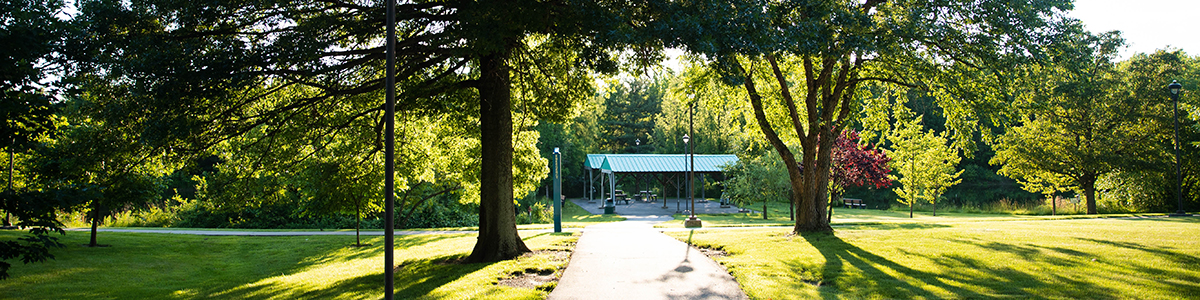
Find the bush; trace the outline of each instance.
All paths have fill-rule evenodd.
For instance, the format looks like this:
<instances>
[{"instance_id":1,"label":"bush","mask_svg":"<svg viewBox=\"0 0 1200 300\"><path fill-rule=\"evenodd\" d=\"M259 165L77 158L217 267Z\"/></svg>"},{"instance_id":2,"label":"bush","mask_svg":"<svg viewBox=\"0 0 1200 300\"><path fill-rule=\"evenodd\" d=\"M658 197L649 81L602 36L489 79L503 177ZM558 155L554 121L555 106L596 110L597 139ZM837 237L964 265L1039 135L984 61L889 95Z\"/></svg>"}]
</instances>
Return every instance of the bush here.
<instances>
[{"instance_id":1,"label":"bush","mask_svg":"<svg viewBox=\"0 0 1200 300\"><path fill-rule=\"evenodd\" d=\"M542 198L528 206L524 209L518 211L517 218L517 224L534 224L549 223L553 221L553 208L541 202L546 198Z\"/></svg>"}]
</instances>

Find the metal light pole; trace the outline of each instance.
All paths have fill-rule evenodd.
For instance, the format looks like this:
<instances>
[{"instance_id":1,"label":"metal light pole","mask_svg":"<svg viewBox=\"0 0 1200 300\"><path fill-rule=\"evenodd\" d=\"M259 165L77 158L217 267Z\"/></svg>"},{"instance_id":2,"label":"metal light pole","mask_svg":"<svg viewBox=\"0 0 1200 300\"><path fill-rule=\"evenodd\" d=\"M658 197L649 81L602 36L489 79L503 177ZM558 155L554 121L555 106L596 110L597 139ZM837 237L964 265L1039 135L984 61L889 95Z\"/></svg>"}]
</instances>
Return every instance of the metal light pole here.
<instances>
[{"instance_id":1,"label":"metal light pole","mask_svg":"<svg viewBox=\"0 0 1200 300\"><path fill-rule=\"evenodd\" d=\"M13 187L14 157L15 137L13 137L8 147L9 168L8 172L7 191L9 193L14 193ZM7 227L12 225L9 211L6 207L5 212L5 217L3 225Z\"/></svg>"},{"instance_id":2,"label":"metal light pole","mask_svg":"<svg viewBox=\"0 0 1200 300\"><path fill-rule=\"evenodd\" d=\"M690 135L686 134L682 138L685 144L685 148L687 148L689 144L690 139ZM680 203L682 199L678 199L677 202L677 209L676 213L680 213L683 212L679 209ZM687 188L691 189L690 188L690 181L687 185ZM688 164L686 157L685 159L685 164ZM687 174L687 172L684 173ZM689 167L690 169L690 164Z\"/></svg>"},{"instance_id":3,"label":"metal light pole","mask_svg":"<svg viewBox=\"0 0 1200 300\"><path fill-rule=\"evenodd\" d=\"M685 222L685 227L692 228L697 227L701 227L701 222L695 215L694 184L694 144L684 143L688 145L689 168L688 173L688 192L690 204L691 205L690 216ZM694 135L694 130L693 126L695 99L689 105L689 135Z\"/></svg>"},{"instance_id":4,"label":"metal light pole","mask_svg":"<svg viewBox=\"0 0 1200 300\"><path fill-rule=\"evenodd\" d=\"M385 218L384 222L385 230L384 242L385 266L385 287L384 300L394 300L394 203L394 155L395 99L396 93L395 82L396 0L387 0L386 9L387 32L386 49L386 73L385 128L386 132L385 147L385 185L384 189L385 197Z\"/></svg>"},{"instance_id":5,"label":"metal light pole","mask_svg":"<svg viewBox=\"0 0 1200 300\"><path fill-rule=\"evenodd\" d=\"M555 147L553 152L554 156L554 196L552 200L553 205L554 233L562 232L561 225L561 201L562 197L561 190L561 154L559 148Z\"/></svg>"},{"instance_id":6,"label":"metal light pole","mask_svg":"<svg viewBox=\"0 0 1200 300\"><path fill-rule=\"evenodd\" d=\"M635 173L634 176L635 183L634 185L636 194L638 198L634 198L637 199L649 201L642 195L640 188L641 180L641 175ZM635 138L635 145L634 154L640 154L640 138Z\"/></svg>"},{"instance_id":7,"label":"metal light pole","mask_svg":"<svg viewBox=\"0 0 1200 300\"><path fill-rule=\"evenodd\" d=\"M1180 142L1178 126L1178 100L1182 85L1175 80L1168 86L1174 105L1173 111L1174 113L1174 132L1175 136L1174 141L1175 163L1177 182L1177 191L1176 195L1178 206L1177 211L1173 216L1188 216L1182 207L1182 177L1180 163Z\"/></svg>"}]
</instances>

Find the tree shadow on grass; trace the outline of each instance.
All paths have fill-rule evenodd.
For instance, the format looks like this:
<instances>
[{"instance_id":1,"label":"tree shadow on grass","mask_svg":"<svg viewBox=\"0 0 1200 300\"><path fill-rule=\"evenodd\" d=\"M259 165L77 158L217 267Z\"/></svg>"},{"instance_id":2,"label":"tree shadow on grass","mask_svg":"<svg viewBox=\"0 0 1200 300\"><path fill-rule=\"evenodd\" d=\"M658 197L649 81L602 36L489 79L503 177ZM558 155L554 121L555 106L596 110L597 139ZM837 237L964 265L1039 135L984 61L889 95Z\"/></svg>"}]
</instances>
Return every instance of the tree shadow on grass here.
<instances>
[{"instance_id":1,"label":"tree shadow on grass","mask_svg":"<svg viewBox=\"0 0 1200 300\"><path fill-rule=\"evenodd\" d=\"M346 299L373 299L381 297L384 284L384 277L382 273L373 273L340 280L336 283L316 288L305 288L271 283L242 286L210 295L218 298L239 299L331 299L335 298ZM452 255L433 258L406 261L396 268L394 282L396 299L414 299L428 296L435 290L490 265L490 263L458 264L463 255Z\"/></svg>"},{"instance_id":2,"label":"tree shadow on grass","mask_svg":"<svg viewBox=\"0 0 1200 300\"><path fill-rule=\"evenodd\" d=\"M1200 278L1195 270L1195 266L1200 266L1200 257L1184 253L1179 249L1163 246L1154 246L1128 242L1103 240L1088 238L1075 238L1078 240L1091 242L1118 248L1136 250L1175 264L1180 267L1175 269L1158 267L1141 259L1131 262L1118 264L1102 257L1095 262L1113 266L1115 270L1129 270L1120 272L1143 279L1139 284L1153 289L1167 291L1174 295L1187 295L1191 296L1200 294Z\"/></svg>"},{"instance_id":3,"label":"tree shadow on grass","mask_svg":"<svg viewBox=\"0 0 1200 300\"><path fill-rule=\"evenodd\" d=\"M365 247L351 247L339 239L329 239L313 244L305 244L297 241L311 239L303 237L248 237L232 243L219 243L215 245L192 245L191 248L207 248L209 252L222 253L209 256L203 255L186 260L173 261L183 269L200 265L197 271L206 272L231 272L244 274L229 276L224 280L233 279L237 280L211 284L216 277L203 274L177 274L193 282L191 290L204 297L215 297L244 299L279 298L308 298L307 294L372 294L376 296L382 294L382 258L377 273L344 279L335 284L327 286L325 282L295 282L302 279L287 278L294 275L309 276L301 274L327 264L349 263L383 255L382 236L367 240L375 246ZM455 235L430 234L426 235L398 236L395 240L395 249L401 249L419 247L459 237ZM197 241L198 243L217 241L217 237ZM173 294L165 294L158 298L171 298ZM371 278L375 278L376 285L370 284ZM283 247L269 244L290 244ZM345 270L329 270L335 272L341 272Z\"/></svg>"},{"instance_id":4,"label":"tree shadow on grass","mask_svg":"<svg viewBox=\"0 0 1200 300\"><path fill-rule=\"evenodd\" d=\"M868 229L873 230L893 230L902 229L907 230L945 228L950 227L950 225L931 223L861 223L859 224L847 224L841 225L837 224L833 224L834 227L839 229L854 230Z\"/></svg>"},{"instance_id":5,"label":"tree shadow on grass","mask_svg":"<svg viewBox=\"0 0 1200 300\"><path fill-rule=\"evenodd\" d=\"M924 271L905 266L849 243L833 234L819 233L801 235L825 257L824 265L820 266L795 260L787 262L795 274L809 274L808 284L816 285L822 297L828 299L848 297L855 298L987 298L1003 297L1034 298L1082 297L1097 299L1114 298L1112 290L1089 283L1062 277L1054 278L1059 283L1047 282L1042 279L1055 274L1035 274L967 256L953 253L934 256L900 250L903 254L911 256L924 256L945 271ZM975 244L993 251L1003 251L1023 255L1034 255L1035 250L1017 246L995 243ZM1064 291L1043 293L1065 283L1073 287ZM1087 292L1078 295L1071 291ZM1056 262L1063 265L1070 262Z\"/></svg>"},{"instance_id":6,"label":"tree shadow on grass","mask_svg":"<svg viewBox=\"0 0 1200 300\"><path fill-rule=\"evenodd\" d=\"M311 256L302 261L300 265L318 265L323 264L349 261L367 258L381 254L383 243L382 237L371 238L363 241L371 246L359 247L355 247L351 244L344 245L345 251L351 251L352 254L347 255L334 249L323 254ZM395 249L403 249L417 247L463 236L456 234L424 234L422 235L417 235L397 236L394 242Z\"/></svg>"}]
</instances>

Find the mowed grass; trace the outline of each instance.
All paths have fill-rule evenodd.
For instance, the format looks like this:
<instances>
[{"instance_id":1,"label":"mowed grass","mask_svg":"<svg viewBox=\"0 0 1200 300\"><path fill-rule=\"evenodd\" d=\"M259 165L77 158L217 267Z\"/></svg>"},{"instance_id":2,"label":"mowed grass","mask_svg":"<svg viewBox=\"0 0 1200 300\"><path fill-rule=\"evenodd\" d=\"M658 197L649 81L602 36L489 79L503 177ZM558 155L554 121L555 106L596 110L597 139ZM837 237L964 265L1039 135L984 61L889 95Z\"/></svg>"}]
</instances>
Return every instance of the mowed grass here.
<instances>
[{"instance_id":1,"label":"mowed grass","mask_svg":"<svg viewBox=\"0 0 1200 300\"><path fill-rule=\"evenodd\" d=\"M785 229L704 230L668 232L672 236L699 246L726 250L729 256L715 258L735 276L743 290L753 299L940 299L950 298L1127 299L1187 299L1200 294L1200 218L1098 219L1021 221L990 221L939 223L898 223L836 227L833 234L792 235Z\"/></svg>"},{"instance_id":2,"label":"mowed grass","mask_svg":"<svg viewBox=\"0 0 1200 300\"><path fill-rule=\"evenodd\" d=\"M593 214L589 213L583 208L571 201L565 201L563 206L562 219L562 228L582 228L587 226L601 223L622 221L626 218L615 215ZM518 225L518 228L523 230L530 229L553 229L553 223L548 223L544 224L536 224Z\"/></svg>"},{"instance_id":3,"label":"mowed grass","mask_svg":"<svg viewBox=\"0 0 1200 300\"><path fill-rule=\"evenodd\" d=\"M626 218L615 215L597 215L591 214L573 202L567 201L563 207L562 218L562 228L582 228L590 225L602 223L624 221ZM149 229L160 230L164 229L198 231L229 231L252 232L322 232L342 232L353 233L355 229L253 229L221 228L178 228L148 227L110 227L104 226L104 228L115 228L136 230L141 229ZM447 228L429 228L399 229L396 231L476 231L479 227L451 227ZM553 223L542 223L540 224L532 224L516 225L521 230L530 230L553 229ZM364 229L360 232L382 233L383 229ZM82 229L89 229L86 227L76 227Z\"/></svg>"},{"instance_id":4,"label":"mowed grass","mask_svg":"<svg viewBox=\"0 0 1200 300\"><path fill-rule=\"evenodd\" d=\"M354 241L354 236L245 237L101 232L99 241L112 247L92 248L84 247L88 238L87 232L70 232L60 238L68 247L51 251L58 258L41 263L23 264L14 258L9 280L0 281L0 298L10 299L378 299L383 297L383 237L364 237L367 247L349 247ZM542 252L503 262L479 264L462 264L454 262L469 254L477 238L473 234L399 236L395 240L397 265L395 283L397 299L543 299L547 292L530 288L516 288L494 284L501 278L527 271L560 270L568 263L565 257ZM561 234L522 232L526 245L535 250L568 250L578 237L569 233ZM0 240L11 240L25 233L18 231L0 231Z\"/></svg>"},{"instance_id":5,"label":"mowed grass","mask_svg":"<svg viewBox=\"0 0 1200 300\"><path fill-rule=\"evenodd\" d=\"M1004 220L1047 220L1144 216L1163 216L1163 213L1132 214L1088 215L1064 215L1052 216L982 213L969 213L945 211L940 211L936 213L916 211L911 219L907 211L882 210L874 209L853 209L841 207L835 207L831 224L835 225L897 223L961 222L991 221ZM758 202L758 206L750 205L745 208L754 209L755 213L715 214L697 214L705 227L744 227L767 226L793 226L794 222L789 218L789 209L787 203L771 203L767 208L767 219L761 214L762 204ZM683 222L687 215L675 215L675 220L658 224L654 227L663 228L683 228Z\"/></svg>"}]
</instances>

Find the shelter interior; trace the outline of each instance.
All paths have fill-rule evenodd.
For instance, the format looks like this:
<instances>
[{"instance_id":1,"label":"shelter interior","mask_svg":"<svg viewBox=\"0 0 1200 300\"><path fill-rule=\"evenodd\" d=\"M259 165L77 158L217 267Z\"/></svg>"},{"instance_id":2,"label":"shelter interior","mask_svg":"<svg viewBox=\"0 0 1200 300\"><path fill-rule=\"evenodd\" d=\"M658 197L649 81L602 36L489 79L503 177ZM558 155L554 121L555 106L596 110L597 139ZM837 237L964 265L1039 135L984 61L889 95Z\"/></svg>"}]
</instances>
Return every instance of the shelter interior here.
<instances>
[{"instance_id":1,"label":"shelter interior","mask_svg":"<svg viewBox=\"0 0 1200 300\"><path fill-rule=\"evenodd\" d=\"M615 201L630 198L636 201L654 201L667 196L666 192L673 189L676 198L683 198L688 187L687 174L690 169L705 187L709 177L717 176L722 177L725 166L735 164L738 160L737 155L698 155L676 154L588 154L585 166L588 170L589 180L587 195L589 202L611 198ZM704 189L700 189L698 196L702 199L706 197ZM632 193L625 192L622 188L633 187ZM595 176L598 170L601 176ZM600 189L596 189L598 180ZM656 193L655 187L659 188Z\"/></svg>"}]
</instances>

